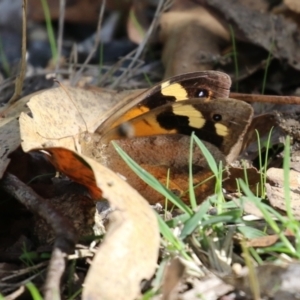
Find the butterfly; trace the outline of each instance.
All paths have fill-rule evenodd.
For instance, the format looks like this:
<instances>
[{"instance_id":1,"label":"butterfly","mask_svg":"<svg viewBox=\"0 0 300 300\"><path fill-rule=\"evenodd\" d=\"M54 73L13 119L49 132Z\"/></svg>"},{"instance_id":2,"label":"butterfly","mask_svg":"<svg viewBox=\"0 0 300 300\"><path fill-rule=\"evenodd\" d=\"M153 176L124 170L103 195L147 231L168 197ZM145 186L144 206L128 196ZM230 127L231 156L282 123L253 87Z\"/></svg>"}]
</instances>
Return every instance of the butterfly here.
<instances>
[{"instance_id":1,"label":"butterfly","mask_svg":"<svg viewBox=\"0 0 300 300\"><path fill-rule=\"evenodd\" d=\"M128 136L140 137L162 135L186 135L190 136L192 132L200 139L217 147L227 158L230 162L236 158L241 148L242 139L248 127L253 116L253 110L250 105L242 101L228 98L231 82L230 78L227 74L216 71L199 71L175 76L152 87L133 99L129 99L126 103L120 103L112 109L107 118L95 131L100 135L103 142L127 138ZM131 132L126 132L127 127Z\"/></svg>"},{"instance_id":2,"label":"butterfly","mask_svg":"<svg viewBox=\"0 0 300 300\"><path fill-rule=\"evenodd\" d=\"M103 157L110 157L103 161L108 167L124 176L129 182L148 199L157 199L157 194L153 194L145 184L130 170L111 146L110 141L115 140L138 164L157 178L163 183L169 185L170 189L180 195L188 186L188 170L190 135L194 132L197 137L202 140L216 160L229 163L236 159L241 150L243 139L251 122L253 115L253 109L248 103L238 100L228 98L231 81L229 76L221 72L215 71L200 71L176 76L155 85L134 98L119 102L108 114L107 119L97 128L96 133L100 135L101 142L104 146L102 153ZM193 162L194 180L195 184L207 178L211 173L201 151L194 146ZM206 191L213 189L213 183L209 186L205 185L199 188L196 194L204 196ZM170 175L168 184L166 179L169 170Z\"/></svg>"}]
</instances>

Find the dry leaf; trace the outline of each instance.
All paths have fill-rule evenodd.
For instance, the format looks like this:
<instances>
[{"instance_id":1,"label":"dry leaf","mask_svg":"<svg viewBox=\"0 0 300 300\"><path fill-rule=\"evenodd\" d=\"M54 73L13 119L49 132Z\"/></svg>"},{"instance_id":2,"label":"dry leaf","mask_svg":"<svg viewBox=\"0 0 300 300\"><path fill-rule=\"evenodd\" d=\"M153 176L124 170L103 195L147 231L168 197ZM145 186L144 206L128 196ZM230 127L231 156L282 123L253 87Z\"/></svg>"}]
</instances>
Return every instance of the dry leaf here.
<instances>
[{"instance_id":1,"label":"dry leaf","mask_svg":"<svg viewBox=\"0 0 300 300\"><path fill-rule=\"evenodd\" d=\"M80 147L81 138L86 137L82 134L89 132L93 132L106 117L105 112L115 104L116 99L112 93L104 91L100 92L93 90L85 90L78 88L65 87L63 88L59 87L44 92L31 98L28 104L33 116L33 118L23 113L20 116L20 124L21 136L24 141L22 145L24 152L34 148L41 148L47 146L58 146L81 152Z\"/></svg>"},{"instance_id":2,"label":"dry leaf","mask_svg":"<svg viewBox=\"0 0 300 300\"><path fill-rule=\"evenodd\" d=\"M178 286L184 274L185 268L185 267L179 258L173 258L166 267L164 277L162 288L162 299L164 300L168 300L177 299L178 297L178 291L176 294L176 286L178 289Z\"/></svg>"},{"instance_id":3,"label":"dry leaf","mask_svg":"<svg viewBox=\"0 0 300 300\"><path fill-rule=\"evenodd\" d=\"M286 211L286 196L284 190L284 173L283 169L271 168L267 171L267 179L269 183L265 185L268 198L270 203L273 208L283 210L281 211ZM294 216L298 219L300 219L300 202L299 193L300 173L294 170L290 170L289 173L290 178L289 179L290 194L291 206Z\"/></svg>"},{"instance_id":4,"label":"dry leaf","mask_svg":"<svg viewBox=\"0 0 300 300\"><path fill-rule=\"evenodd\" d=\"M251 190L255 193L257 190L257 186L260 182L261 178L261 176L259 172L256 168L253 167L249 168L238 167L231 166L228 170L228 176L229 177L225 178L223 188L224 188L229 191L234 192L238 191L237 184L237 179L241 179L246 180L247 178L247 183L250 189Z\"/></svg>"},{"instance_id":5,"label":"dry leaf","mask_svg":"<svg viewBox=\"0 0 300 300\"><path fill-rule=\"evenodd\" d=\"M233 0L221 1L223 0L196 0L196 2L208 9L212 13L217 14L221 23L232 26L235 34L235 38L239 40L255 44L265 49L266 51L271 52L274 57L280 60L286 60L290 66L298 70L300 69L300 57L298 49L298 41L300 37L298 28L296 24L287 20L283 17L261 12L242 5L239 1ZM249 26L249 24L255 24L255 26Z\"/></svg>"},{"instance_id":6,"label":"dry leaf","mask_svg":"<svg viewBox=\"0 0 300 300\"><path fill-rule=\"evenodd\" d=\"M297 13L300 13L300 4L299 0L284 0L284 4L291 10Z\"/></svg>"},{"instance_id":7,"label":"dry leaf","mask_svg":"<svg viewBox=\"0 0 300 300\"><path fill-rule=\"evenodd\" d=\"M247 247L254 247L258 248L269 247L273 245L278 241L280 240L279 236L275 234L273 235L264 236L260 237L251 239L247 241L246 242ZM294 243L294 235L290 232L287 229L284 233L284 234L288 239Z\"/></svg>"},{"instance_id":8,"label":"dry leaf","mask_svg":"<svg viewBox=\"0 0 300 300\"><path fill-rule=\"evenodd\" d=\"M279 240L279 236L277 235L267 235L269 236L264 236L256 238L251 239L246 242L246 246L249 247L255 247L259 248L268 247L273 245Z\"/></svg>"},{"instance_id":9,"label":"dry leaf","mask_svg":"<svg viewBox=\"0 0 300 300\"><path fill-rule=\"evenodd\" d=\"M110 220L110 225L104 241L101 245L95 257L86 279L83 295L83 299L133 299L137 297L140 291L140 284L142 280L151 278L154 273L158 256L159 242L160 238L157 220L154 213L146 201L132 188L117 175L111 171L90 159L85 159L90 165L94 171L98 188L102 190L104 198L108 199L113 210Z\"/></svg>"},{"instance_id":10,"label":"dry leaf","mask_svg":"<svg viewBox=\"0 0 300 300\"><path fill-rule=\"evenodd\" d=\"M261 265L255 268L256 277L258 281L261 294L262 297L269 297L272 299L279 300L283 299L288 300L297 300L300 290L299 285L300 268L300 264L293 263L288 265L281 266L269 263L267 264ZM246 267L244 267L239 277L228 276L227 278L223 278L226 283L232 284L236 288L243 291L248 295L251 295L251 287L249 283L249 273Z\"/></svg>"},{"instance_id":11,"label":"dry leaf","mask_svg":"<svg viewBox=\"0 0 300 300\"><path fill-rule=\"evenodd\" d=\"M212 273L208 273L204 278L198 279L193 279L192 282L193 287L187 291L180 295L182 300L192 300L199 299L200 294L202 299L222 299L227 300L221 297L227 294L233 290L232 286L225 283L222 280Z\"/></svg>"},{"instance_id":12,"label":"dry leaf","mask_svg":"<svg viewBox=\"0 0 300 300\"><path fill-rule=\"evenodd\" d=\"M286 199L284 191L285 190L281 187L271 186L270 184L266 184L266 190L267 196L272 207L276 209L279 209L283 211L286 211ZM290 191L290 196L291 206L294 217L298 220L300 220L300 205L299 192L296 192Z\"/></svg>"},{"instance_id":13,"label":"dry leaf","mask_svg":"<svg viewBox=\"0 0 300 300\"><path fill-rule=\"evenodd\" d=\"M79 177L84 168L92 171L94 188L100 189L103 197L109 201L112 212L109 219L109 225L107 233L104 240L96 254L85 281L83 293L83 299L135 299L139 294L141 281L145 279L150 279L155 270L158 256L159 243L160 239L157 219L153 211L144 198L116 174L110 170L91 159L79 154L63 148L49 148L44 150L50 153L53 160L58 164L66 160L71 161L70 159L78 159L78 165L74 168L73 164L69 163L64 165L70 169L64 169L65 173L70 176L77 171Z\"/></svg>"},{"instance_id":14,"label":"dry leaf","mask_svg":"<svg viewBox=\"0 0 300 300\"><path fill-rule=\"evenodd\" d=\"M171 11L163 14L161 18L161 27L160 38L164 43L162 58L166 70L164 76L165 78L187 72L211 69L215 63L216 57L220 56L220 41L229 40L229 34L219 22L209 13L204 8L197 6L188 9L182 8L177 11Z\"/></svg>"},{"instance_id":15,"label":"dry leaf","mask_svg":"<svg viewBox=\"0 0 300 300\"><path fill-rule=\"evenodd\" d=\"M279 168L269 168L267 171L267 178L268 182L275 186L279 187L283 187L285 181L284 170ZM289 186L292 190L299 189L300 185L300 173L294 170L290 170L289 173Z\"/></svg>"},{"instance_id":16,"label":"dry leaf","mask_svg":"<svg viewBox=\"0 0 300 300\"><path fill-rule=\"evenodd\" d=\"M33 118L25 114L21 114L20 121L23 149L27 151L37 148L42 148L51 155L51 159L55 164L57 168L73 179L80 181L83 177L88 183L92 195L98 199L101 195L108 200L113 211L110 217L110 223L106 237L95 257L86 279L83 295L83 299L135 299L139 294L140 284L143 279L150 279L155 270L159 245L159 231L156 216L146 201L131 187L116 174L92 159L63 148L44 148L50 144L58 146L64 145L68 149L80 149L81 133L87 130L93 132L105 118L105 113L113 104L111 93L103 93L101 97L94 91L88 91L72 88L57 88L32 98L28 104L32 112Z\"/></svg>"},{"instance_id":17,"label":"dry leaf","mask_svg":"<svg viewBox=\"0 0 300 300\"><path fill-rule=\"evenodd\" d=\"M149 11L149 2L145 1L134 0L130 9L129 15L127 21L127 28L128 36L130 40L137 44L140 44L143 40L150 24L150 20L147 16L147 12Z\"/></svg>"}]
</instances>

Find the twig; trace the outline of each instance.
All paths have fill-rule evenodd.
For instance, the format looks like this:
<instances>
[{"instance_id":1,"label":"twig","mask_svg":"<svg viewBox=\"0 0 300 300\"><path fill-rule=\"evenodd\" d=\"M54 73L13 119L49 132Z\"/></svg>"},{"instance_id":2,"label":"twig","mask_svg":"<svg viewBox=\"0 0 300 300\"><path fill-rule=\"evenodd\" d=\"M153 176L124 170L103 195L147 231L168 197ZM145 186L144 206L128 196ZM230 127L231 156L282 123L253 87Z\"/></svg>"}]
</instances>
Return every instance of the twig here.
<instances>
[{"instance_id":1,"label":"twig","mask_svg":"<svg viewBox=\"0 0 300 300\"><path fill-rule=\"evenodd\" d=\"M252 103L255 102L265 103L284 104L300 104L300 97L294 96L282 96L270 95L250 94L234 93L230 93L230 98L234 98L238 100L241 100Z\"/></svg>"},{"instance_id":2,"label":"twig","mask_svg":"<svg viewBox=\"0 0 300 300\"><path fill-rule=\"evenodd\" d=\"M97 85L98 86L103 86L105 81L106 81L109 76L113 74L115 70L121 70L121 67L125 61L131 59L131 56L135 54L133 53L136 53L137 49L135 49L129 53L128 54L124 56L120 59L107 70L101 77L102 78L98 80Z\"/></svg>"},{"instance_id":3,"label":"twig","mask_svg":"<svg viewBox=\"0 0 300 300\"><path fill-rule=\"evenodd\" d=\"M23 0L22 11L22 51L20 68L20 72L18 76L16 77L15 86L15 90L13 96L10 98L9 103L12 104L18 100L21 94L23 88L23 84L25 76L26 70L26 48L27 32L26 34L27 28L27 16L26 11L27 13L27 0Z\"/></svg>"},{"instance_id":4,"label":"twig","mask_svg":"<svg viewBox=\"0 0 300 300\"><path fill-rule=\"evenodd\" d=\"M160 0L157 7L154 17L150 26L142 42L138 47L134 57L133 58L127 69L114 81L110 87L112 89L119 85L120 83L131 69L134 65L135 63L142 53L152 33L156 27L158 23L160 13L164 10L163 6L164 2L164 0Z\"/></svg>"},{"instance_id":5,"label":"twig","mask_svg":"<svg viewBox=\"0 0 300 300\"><path fill-rule=\"evenodd\" d=\"M11 291L34 280L37 277L41 275L41 273L45 271L46 270L42 270L38 273L36 273L19 282L15 283L1 283L0 281L0 289L2 293L6 293Z\"/></svg>"},{"instance_id":6,"label":"twig","mask_svg":"<svg viewBox=\"0 0 300 300\"><path fill-rule=\"evenodd\" d=\"M37 270L48 265L48 261L47 261L31 266L18 270L10 272L13 274L11 274L1 278L1 282L3 282L14 279L16 281L17 278L21 276L23 276L28 273L33 272L37 273Z\"/></svg>"},{"instance_id":7,"label":"twig","mask_svg":"<svg viewBox=\"0 0 300 300\"><path fill-rule=\"evenodd\" d=\"M101 9L100 9L98 21L96 34L95 39L94 47L93 47L85 61L80 68L77 73L72 80L71 85L72 86L76 85L84 69L91 59L96 51L100 42L101 25L102 25L103 18L106 5L106 0L103 0L102 2Z\"/></svg>"},{"instance_id":8,"label":"twig","mask_svg":"<svg viewBox=\"0 0 300 300\"><path fill-rule=\"evenodd\" d=\"M5 299L8 300L12 300L16 299L20 296L25 292L25 288L24 286L20 286L18 289L9 295L7 295Z\"/></svg>"},{"instance_id":9,"label":"twig","mask_svg":"<svg viewBox=\"0 0 300 300\"><path fill-rule=\"evenodd\" d=\"M60 281L64 271L66 267L66 262L67 254L58 247L55 247L53 250L50 262L48 267L47 278L44 287L44 300L51 300L60 299Z\"/></svg>"},{"instance_id":10,"label":"twig","mask_svg":"<svg viewBox=\"0 0 300 300\"><path fill-rule=\"evenodd\" d=\"M57 52L57 59L55 65L55 73L57 76L57 73L59 69L61 61L62 44L63 38L64 21L65 15L65 0L60 0L60 4L59 23L58 33L57 44L58 47Z\"/></svg>"}]
</instances>

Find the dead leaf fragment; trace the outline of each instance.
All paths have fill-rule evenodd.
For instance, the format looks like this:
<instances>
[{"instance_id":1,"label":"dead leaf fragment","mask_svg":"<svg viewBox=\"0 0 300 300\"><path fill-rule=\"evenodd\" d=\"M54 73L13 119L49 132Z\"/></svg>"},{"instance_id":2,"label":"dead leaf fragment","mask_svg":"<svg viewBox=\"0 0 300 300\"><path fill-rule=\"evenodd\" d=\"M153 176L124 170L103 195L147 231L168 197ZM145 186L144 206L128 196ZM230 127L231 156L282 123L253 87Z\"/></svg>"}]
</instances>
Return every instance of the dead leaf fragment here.
<instances>
[{"instance_id":1,"label":"dead leaf fragment","mask_svg":"<svg viewBox=\"0 0 300 300\"><path fill-rule=\"evenodd\" d=\"M58 168L60 163L63 165L65 160L69 161L69 156L79 160L75 169L70 165L69 171L75 173L79 176L85 168L91 170L93 177L88 179L94 182L94 189L100 190L104 198L108 200L112 211L109 217L109 224L106 236L95 256L85 280L83 295L83 299L135 299L140 294L140 283L145 279L150 279L154 273L157 263L160 238L158 224L156 216L154 212L144 198L115 173L91 159L67 149L59 148L45 148L46 151L52 154ZM71 177L72 174L66 174Z\"/></svg>"},{"instance_id":2,"label":"dead leaf fragment","mask_svg":"<svg viewBox=\"0 0 300 300\"><path fill-rule=\"evenodd\" d=\"M236 38L242 41L249 42L259 46L263 48L277 58L287 60L290 66L298 70L300 69L300 57L298 49L298 42L300 38L299 31L297 25L281 16L276 16L271 14L263 13L254 10L248 7L247 8L238 1L234 0L223 1L221 0L197 0L197 3L204 6L207 9L213 14L218 16L219 21L225 24L233 26L234 34ZM255 27L251 25L255 23Z\"/></svg>"},{"instance_id":3,"label":"dead leaf fragment","mask_svg":"<svg viewBox=\"0 0 300 300\"><path fill-rule=\"evenodd\" d=\"M266 184L266 188L267 196L272 207L276 209L279 209L285 212L287 210L286 203L286 199L283 188L281 187L276 187L269 185L271 184ZM300 202L299 191L298 193L296 192L290 191L290 196L291 206L293 214L296 219L300 220Z\"/></svg>"},{"instance_id":4,"label":"dead leaf fragment","mask_svg":"<svg viewBox=\"0 0 300 300\"><path fill-rule=\"evenodd\" d=\"M297 0L284 0L284 4L291 10L297 13L300 13L300 2Z\"/></svg>"},{"instance_id":5,"label":"dead leaf fragment","mask_svg":"<svg viewBox=\"0 0 300 300\"><path fill-rule=\"evenodd\" d=\"M171 11L163 14L161 18L161 27L160 38L164 43L164 47L162 56L162 60L166 69L164 77L165 78L187 72L212 69L217 57L220 56L220 44L225 40L229 40L229 35L225 28L205 9L196 5L193 9L182 9L178 11Z\"/></svg>"},{"instance_id":6,"label":"dead leaf fragment","mask_svg":"<svg viewBox=\"0 0 300 300\"><path fill-rule=\"evenodd\" d=\"M292 264L282 266L273 264L267 264L261 265L255 268L257 279L258 280L261 294L262 297L269 297L273 299L279 300L283 299L288 300L297 300L300 290L299 283L298 279L300 275L300 264L294 263L290 263ZM231 284L236 288L243 291L247 294L251 295L251 289L249 283L249 273L246 267L242 269L242 271L239 277L230 276L223 278L225 282Z\"/></svg>"},{"instance_id":7,"label":"dead leaf fragment","mask_svg":"<svg viewBox=\"0 0 300 300\"><path fill-rule=\"evenodd\" d=\"M142 280L151 278L154 273L156 266L160 239L157 219L153 211L145 200L131 187L116 174L105 167L86 157L82 156L85 161L93 170L97 185L102 191L103 197L109 201L112 211L110 218L109 228L104 240L95 256L86 278L84 286L83 299L129 299L135 299L140 294L140 284Z\"/></svg>"},{"instance_id":8,"label":"dead leaf fragment","mask_svg":"<svg viewBox=\"0 0 300 300\"><path fill-rule=\"evenodd\" d=\"M236 180L239 179L247 180L250 189L254 192L256 192L258 183L260 183L260 176L261 176L259 172L256 168L253 167L245 169L245 168L230 166L228 170L228 176L224 181L223 187L227 190L232 192L236 192L237 190L237 184ZM245 179L245 171L247 176Z\"/></svg>"},{"instance_id":9,"label":"dead leaf fragment","mask_svg":"<svg viewBox=\"0 0 300 300\"><path fill-rule=\"evenodd\" d=\"M287 209L286 204L286 196L284 190L284 182L285 182L283 169L271 168L267 172L267 179L269 183L266 186L267 195L271 205L275 208L284 211ZM300 191L300 173L294 170L289 170L289 180L290 194L291 206L294 216L298 219L300 219L300 199L299 195Z\"/></svg>"},{"instance_id":10,"label":"dead leaf fragment","mask_svg":"<svg viewBox=\"0 0 300 300\"><path fill-rule=\"evenodd\" d=\"M246 242L247 247L254 247L259 248L268 247L274 245L278 240L279 242L280 238L278 235L275 234L273 235L264 236L260 237L251 239ZM288 239L293 241L294 239L294 235L290 232L287 229L284 234Z\"/></svg>"},{"instance_id":11,"label":"dead leaf fragment","mask_svg":"<svg viewBox=\"0 0 300 300\"><path fill-rule=\"evenodd\" d=\"M103 197L109 201L112 210L107 234L94 259L86 278L83 294L83 299L135 299L140 293L140 284L143 279L150 279L155 270L157 261L160 236L156 216L146 201L130 186L116 174L92 159L67 149L80 149L80 133L87 131L93 132L105 118L105 113L114 103L113 94L104 92L100 94L94 91L88 91L72 88L57 88L43 93L37 97L33 97L28 104L31 110L33 118L23 113L20 118L20 125L23 150L28 151L36 148L43 149L49 153L57 168L63 171L72 178L76 177L80 181L81 174L85 174L89 187L94 186L95 195L100 191ZM63 145L67 148L55 147L44 147L50 144L58 146ZM88 170L87 174L82 170ZM78 161L78 165L73 162Z\"/></svg>"},{"instance_id":12,"label":"dead leaf fragment","mask_svg":"<svg viewBox=\"0 0 300 300\"><path fill-rule=\"evenodd\" d=\"M284 171L283 169L277 168L271 168L267 170L267 178L268 182L275 186L279 187L283 187L285 182ZM294 170L290 170L289 173L289 186L292 190L299 189L300 189L300 173Z\"/></svg>"},{"instance_id":13,"label":"dead leaf fragment","mask_svg":"<svg viewBox=\"0 0 300 300\"><path fill-rule=\"evenodd\" d=\"M162 299L164 300L168 300L177 299L177 295L175 295L176 288L179 284L182 277L184 275L185 267L179 258L173 258L169 263L166 268L165 271L164 280L162 288L162 292L163 294Z\"/></svg>"},{"instance_id":14,"label":"dead leaf fragment","mask_svg":"<svg viewBox=\"0 0 300 300\"><path fill-rule=\"evenodd\" d=\"M22 146L24 151L28 151L35 148L42 148L45 146L53 147L58 146L67 148L72 150L76 150L80 152L80 138L85 137L82 133L93 132L106 117L105 112L115 104L114 99L114 94L103 91L99 92L95 90L86 90L78 88L64 87L65 88L58 87L44 92L31 98L28 104L33 116L32 118L26 114L22 113L19 121L20 123L21 137L23 141Z\"/></svg>"}]
</instances>

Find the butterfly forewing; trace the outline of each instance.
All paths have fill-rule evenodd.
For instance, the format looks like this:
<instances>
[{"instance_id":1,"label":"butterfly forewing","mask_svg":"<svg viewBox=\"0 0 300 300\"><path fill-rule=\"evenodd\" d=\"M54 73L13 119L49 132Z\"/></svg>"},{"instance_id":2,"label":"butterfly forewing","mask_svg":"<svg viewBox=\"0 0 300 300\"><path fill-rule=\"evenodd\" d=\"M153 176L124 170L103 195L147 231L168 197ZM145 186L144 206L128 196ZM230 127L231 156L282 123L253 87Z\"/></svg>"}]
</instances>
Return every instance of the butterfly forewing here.
<instances>
[{"instance_id":1,"label":"butterfly forewing","mask_svg":"<svg viewBox=\"0 0 300 300\"><path fill-rule=\"evenodd\" d=\"M253 114L253 109L249 104L234 99L225 98L207 102L196 99L192 99L174 103L165 104L139 116L127 121L127 125L131 128L134 136L146 136L166 134L182 134L189 135L193 132L202 140L210 143L219 148L225 155L229 155L233 147L243 136L249 124ZM113 139L119 139L124 138L120 126L109 130L102 138L105 143Z\"/></svg>"},{"instance_id":2,"label":"butterfly forewing","mask_svg":"<svg viewBox=\"0 0 300 300\"><path fill-rule=\"evenodd\" d=\"M229 89L231 85L231 79L227 74L216 71L201 71L190 73L182 74L171 78L158 84L147 90L135 98L119 104L115 106L109 115L108 119L99 126L96 131L99 135L104 135L113 128L127 121L146 113L151 113L152 110L158 107L171 103L175 103L193 98L197 98L201 101L209 101L210 99L221 98L227 98L229 94Z\"/></svg>"}]
</instances>

